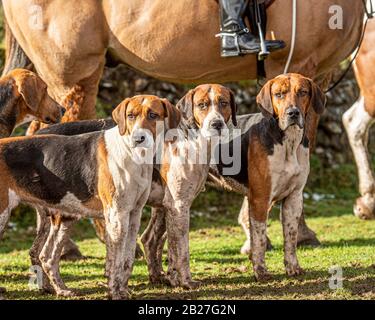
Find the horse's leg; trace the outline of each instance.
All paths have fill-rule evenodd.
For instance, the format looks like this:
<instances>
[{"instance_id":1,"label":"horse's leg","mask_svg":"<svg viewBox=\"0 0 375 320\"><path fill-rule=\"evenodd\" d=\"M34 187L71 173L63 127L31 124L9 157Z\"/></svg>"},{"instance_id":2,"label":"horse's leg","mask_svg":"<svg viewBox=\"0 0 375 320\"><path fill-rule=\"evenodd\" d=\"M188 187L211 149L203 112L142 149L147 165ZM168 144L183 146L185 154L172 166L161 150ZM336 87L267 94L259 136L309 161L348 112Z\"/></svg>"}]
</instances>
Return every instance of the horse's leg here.
<instances>
[{"instance_id":1,"label":"horse's leg","mask_svg":"<svg viewBox=\"0 0 375 320\"><path fill-rule=\"evenodd\" d=\"M166 212L164 207L159 208L152 208L151 214L151 218L149 222L147 227L141 237L141 241L143 245L149 273L149 279L151 284L157 284L166 282L166 280L162 265L162 260L163 248L165 243L166 237L164 236L166 231L166 223L165 218Z\"/></svg>"},{"instance_id":2,"label":"horse's leg","mask_svg":"<svg viewBox=\"0 0 375 320\"><path fill-rule=\"evenodd\" d=\"M359 179L359 189L361 196L356 201L354 208L354 214L360 218L365 219L373 218L375 214L375 198L374 194L375 190L375 179L371 168L367 146L368 142L368 132L375 119L366 111L364 99L362 96L343 116L343 121L355 159L358 171Z\"/></svg>"},{"instance_id":3,"label":"horse's leg","mask_svg":"<svg viewBox=\"0 0 375 320\"><path fill-rule=\"evenodd\" d=\"M239 214L238 221L239 223L242 227L244 231L247 238L243 245L241 249L241 254L248 255L250 254L251 246L250 226L249 223L249 216L248 212L249 212L248 198L244 196L244 200ZM272 245L270 240L267 235L267 250L272 250Z\"/></svg>"},{"instance_id":4,"label":"horse's leg","mask_svg":"<svg viewBox=\"0 0 375 320\"><path fill-rule=\"evenodd\" d=\"M308 227L305 219L304 208L300 217L298 227L298 231L297 246L302 246L306 245L313 246L319 246L320 242L317 237L315 232ZM318 127L320 116L313 109L309 111L307 116L308 118L306 122L309 124L306 129L306 135L309 139L310 153L311 154L315 147L316 135ZM330 75L328 75L320 80L321 87L325 88L328 84Z\"/></svg>"}]
</instances>

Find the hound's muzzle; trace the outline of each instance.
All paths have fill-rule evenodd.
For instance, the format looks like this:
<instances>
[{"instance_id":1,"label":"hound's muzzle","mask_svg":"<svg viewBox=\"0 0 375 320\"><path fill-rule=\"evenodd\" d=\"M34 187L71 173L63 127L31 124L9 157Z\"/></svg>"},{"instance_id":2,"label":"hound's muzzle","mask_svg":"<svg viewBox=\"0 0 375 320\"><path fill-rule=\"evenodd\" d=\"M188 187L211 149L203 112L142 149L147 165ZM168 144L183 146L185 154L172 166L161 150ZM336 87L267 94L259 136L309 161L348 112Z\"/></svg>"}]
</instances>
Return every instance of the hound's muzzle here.
<instances>
[{"instance_id":1,"label":"hound's muzzle","mask_svg":"<svg viewBox=\"0 0 375 320\"><path fill-rule=\"evenodd\" d=\"M140 147L143 148L150 148L153 146L154 140L151 133L147 130L143 129L137 129L132 132L131 137L131 147L134 148Z\"/></svg>"},{"instance_id":2,"label":"hound's muzzle","mask_svg":"<svg viewBox=\"0 0 375 320\"><path fill-rule=\"evenodd\" d=\"M304 125L304 120L303 115L299 108L297 107L290 107L286 110L284 118L285 120L286 121L281 121L285 123L285 125L284 126L282 122L281 125L283 126L281 126L284 130L291 126L296 125L301 129L303 129Z\"/></svg>"}]
</instances>

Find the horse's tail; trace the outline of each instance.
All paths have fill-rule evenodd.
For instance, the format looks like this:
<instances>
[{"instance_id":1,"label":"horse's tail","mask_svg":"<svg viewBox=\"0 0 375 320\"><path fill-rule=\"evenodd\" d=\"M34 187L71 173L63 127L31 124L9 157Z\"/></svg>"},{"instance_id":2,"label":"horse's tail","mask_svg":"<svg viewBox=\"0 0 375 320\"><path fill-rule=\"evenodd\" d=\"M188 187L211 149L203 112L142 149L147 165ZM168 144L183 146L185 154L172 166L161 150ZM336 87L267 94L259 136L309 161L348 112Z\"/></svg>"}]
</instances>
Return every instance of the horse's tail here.
<instances>
[{"instance_id":1,"label":"horse's tail","mask_svg":"<svg viewBox=\"0 0 375 320\"><path fill-rule=\"evenodd\" d=\"M15 38L8 24L6 17L4 15L5 36L6 50L5 59L5 63L2 75L5 75L11 71L18 68L28 69L29 70L33 69L33 64L21 47Z\"/></svg>"}]
</instances>

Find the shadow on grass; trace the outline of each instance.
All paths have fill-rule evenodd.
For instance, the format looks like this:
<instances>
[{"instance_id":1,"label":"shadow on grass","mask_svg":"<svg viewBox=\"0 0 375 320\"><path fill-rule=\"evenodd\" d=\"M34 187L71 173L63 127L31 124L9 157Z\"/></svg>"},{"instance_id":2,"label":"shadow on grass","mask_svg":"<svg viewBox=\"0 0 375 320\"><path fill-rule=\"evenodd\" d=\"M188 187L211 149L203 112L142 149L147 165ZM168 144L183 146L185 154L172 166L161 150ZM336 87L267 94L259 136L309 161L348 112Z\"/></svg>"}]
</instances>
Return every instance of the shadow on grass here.
<instances>
[{"instance_id":1,"label":"shadow on grass","mask_svg":"<svg viewBox=\"0 0 375 320\"><path fill-rule=\"evenodd\" d=\"M354 239L350 239L348 240L344 239L336 241L326 241L322 242L322 248L334 248L332 247L340 248L350 246L359 247L363 247L370 246L375 247L375 238L370 238L364 239L356 238Z\"/></svg>"},{"instance_id":2,"label":"shadow on grass","mask_svg":"<svg viewBox=\"0 0 375 320\"><path fill-rule=\"evenodd\" d=\"M296 278L291 281L285 275L279 274L273 275L272 281L267 283L257 283L251 275L246 276L242 275L233 277L217 276L219 277L200 278L203 284L202 287L194 291L170 292L167 294L153 294L139 295L134 298L141 299L190 299L213 298L219 296L229 299L241 299L255 297L258 299L263 296L266 298L271 296L275 298L282 298L286 296L299 296L324 298L323 294L327 299L327 295L335 292L329 288L329 274L326 272L315 271L309 272L305 275ZM344 281L342 286L353 294L359 295L375 294L375 270L372 266L367 268L344 268L344 274L349 273L357 275ZM360 279L358 276L365 273L372 273L365 279ZM213 286L219 285L223 288L210 288L211 284ZM133 289L135 293L138 288L136 285Z\"/></svg>"},{"instance_id":3,"label":"shadow on grass","mask_svg":"<svg viewBox=\"0 0 375 320\"><path fill-rule=\"evenodd\" d=\"M159 299L194 299L222 297L229 299L260 298L265 297L282 298L286 296L297 296L316 298L327 298L333 291L329 289L328 282L330 276L325 269L315 271L307 271L305 275L290 279L284 274L278 273L273 275L272 280L266 283L259 283L255 281L253 275L249 273L233 274L230 276L212 276L200 277L195 275L196 279L202 282L201 287L194 291L169 289L164 286L152 286L148 284L147 276L139 275L133 277L133 281L141 282L130 287L133 293L133 299L144 299L148 300ZM64 273L63 278L71 289L78 295L74 299L101 299L106 297L107 290L104 276L90 275L78 276ZM346 290L356 295L371 295L375 294L375 268L371 267L347 267L342 269L345 277L343 285ZM56 299L55 295L48 295L40 293L37 291L8 290L4 297L8 299L39 299L43 300ZM88 278L94 283L88 287L82 288L69 284L74 281L87 280ZM25 283L27 277L17 274L10 274L11 281ZM140 292L149 289L167 289L162 293L144 293ZM95 263L92 265L89 264L84 267L96 267ZM0 280L1 281L8 277L2 276ZM365 279L362 277L366 275Z\"/></svg>"}]
</instances>

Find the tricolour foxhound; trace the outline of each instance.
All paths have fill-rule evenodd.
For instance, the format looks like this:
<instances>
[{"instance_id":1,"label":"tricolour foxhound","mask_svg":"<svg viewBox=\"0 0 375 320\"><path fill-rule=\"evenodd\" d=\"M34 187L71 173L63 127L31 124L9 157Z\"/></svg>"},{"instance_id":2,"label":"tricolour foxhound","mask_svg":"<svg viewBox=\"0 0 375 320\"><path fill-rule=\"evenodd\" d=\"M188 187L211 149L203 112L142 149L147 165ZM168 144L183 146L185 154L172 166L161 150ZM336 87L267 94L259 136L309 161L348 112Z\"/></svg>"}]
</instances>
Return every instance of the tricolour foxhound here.
<instances>
[{"instance_id":1,"label":"tricolour foxhound","mask_svg":"<svg viewBox=\"0 0 375 320\"><path fill-rule=\"evenodd\" d=\"M9 137L15 128L23 124L36 119L49 124L59 122L62 116L63 108L55 101L50 97L47 91L47 86L39 76L32 72L24 69L16 69L0 79L0 138Z\"/></svg>"},{"instance_id":2,"label":"tricolour foxhound","mask_svg":"<svg viewBox=\"0 0 375 320\"><path fill-rule=\"evenodd\" d=\"M59 274L59 261L62 247L68 236L67 232L74 221L82 217L104 218L106 231L107 263L109 270L109 278L108 283L110 296L114 299L126 298L128 294L127 285L132 268L141 213L150 193L153 169L153 161L139 163L139 147L144 151L153 147L156 134L156 122L167 121L169 128L175 128L179 122L180 112L166 100L153 96L137 96L124 100L112 113L117 126L112 129L74 136L45 135L32 137L8 138L0 141L0 170L2 178L0 193L0 234L7 224L1 223L7 220L11 210L21 202L47 208L52 212L52 225L48 238L40 255L41 265L58 295L70 296L72 292L66 288ZM57 209L59 214L53 215Z\"/></svg>"}]
</instances>

